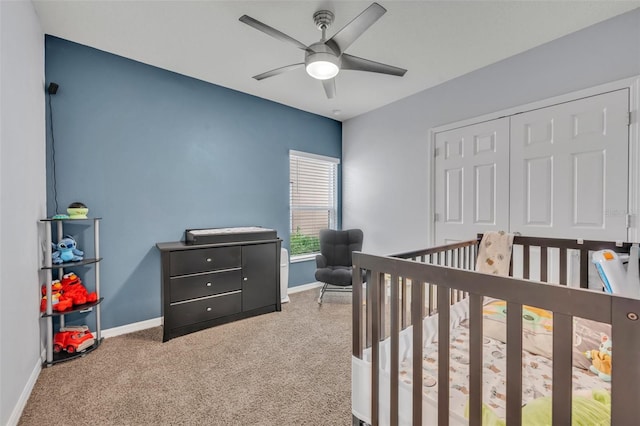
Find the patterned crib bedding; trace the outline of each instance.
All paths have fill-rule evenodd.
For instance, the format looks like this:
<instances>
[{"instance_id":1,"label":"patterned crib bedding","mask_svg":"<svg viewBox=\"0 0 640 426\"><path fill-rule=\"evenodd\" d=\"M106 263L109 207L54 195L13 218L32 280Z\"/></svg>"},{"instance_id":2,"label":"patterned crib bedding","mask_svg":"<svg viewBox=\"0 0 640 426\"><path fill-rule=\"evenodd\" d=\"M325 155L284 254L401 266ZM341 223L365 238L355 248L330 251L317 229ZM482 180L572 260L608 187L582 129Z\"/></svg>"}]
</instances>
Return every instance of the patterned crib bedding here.
<instances>
[{"instance_id":1,"label":"patterned crib bedding","mask_svg":"<svg viewBox=\"0 0 640 426\"><path fill-rule=\"evenodd\" d=\"M499 418L504 418L506 411L506 343L485 336L483 348L483 402L489 406ZM468 320L464 319L450 333L450 409L463 418L468 400L469 367L468 350L469 335ZM523 391L522 402L526 404L542 396L550 396L552 387L552 361L544 356L536 355L523 350L522 361L522 387ZM423 395L437 404L437 367L438 363L437 336L435 336L425 345L423 363ZM599 389L610 390L610 383L604 381L590 371L573 367L573 391ZM407 356L400 364L400 381L410 387L412 383L412 361Z\"/></svg>"}]
</instances>

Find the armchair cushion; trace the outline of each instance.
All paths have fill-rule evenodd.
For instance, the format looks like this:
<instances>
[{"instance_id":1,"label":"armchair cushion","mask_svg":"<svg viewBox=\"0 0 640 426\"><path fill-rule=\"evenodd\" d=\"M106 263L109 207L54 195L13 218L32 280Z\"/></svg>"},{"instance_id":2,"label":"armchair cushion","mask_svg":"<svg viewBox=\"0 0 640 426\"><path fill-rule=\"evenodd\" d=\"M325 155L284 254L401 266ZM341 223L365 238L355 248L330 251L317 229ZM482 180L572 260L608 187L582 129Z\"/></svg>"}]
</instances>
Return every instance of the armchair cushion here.
<instances>
[{"instance_id":1,"label":"armchair cushion","mask_svg":"<svg viewBox=\"0 0 640 426\"><path fill-rule=\"evenodd\" d=\"M329 266L329 267L317 269L315 275L316 280L322 282L327 283L332 285L345 286L350 286L352 283L352 267L338 266Z\"/></svg>"}]
</instances>

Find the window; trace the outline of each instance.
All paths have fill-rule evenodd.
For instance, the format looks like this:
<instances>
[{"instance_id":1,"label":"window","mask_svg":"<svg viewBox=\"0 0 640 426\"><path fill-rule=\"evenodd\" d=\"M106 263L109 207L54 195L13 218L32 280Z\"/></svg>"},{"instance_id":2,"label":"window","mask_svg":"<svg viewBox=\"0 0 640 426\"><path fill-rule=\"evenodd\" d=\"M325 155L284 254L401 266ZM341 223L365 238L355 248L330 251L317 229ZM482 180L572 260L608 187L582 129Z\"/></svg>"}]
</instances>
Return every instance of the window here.
<instances>
[{"instance_id":1,"label":"window","mask_svg":"<svg viewBox=\"0 0 640 426\"><path fill-rule=\"evenodd\" d=\"M301 256L319 252L319 230L326 228L335 228L337 224L337 167L339 163L339 159L295 151L290 151L290 251L292 256Z\"/></svg>"}]
</instances>

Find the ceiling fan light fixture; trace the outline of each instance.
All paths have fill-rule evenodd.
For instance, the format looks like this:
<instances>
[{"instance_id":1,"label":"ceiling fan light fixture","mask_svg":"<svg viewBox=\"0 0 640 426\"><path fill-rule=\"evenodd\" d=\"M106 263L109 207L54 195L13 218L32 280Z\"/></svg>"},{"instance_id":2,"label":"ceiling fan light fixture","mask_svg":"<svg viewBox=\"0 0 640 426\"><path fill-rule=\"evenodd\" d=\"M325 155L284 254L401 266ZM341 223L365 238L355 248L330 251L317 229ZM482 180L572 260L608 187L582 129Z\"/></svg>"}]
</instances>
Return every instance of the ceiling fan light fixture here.
<instances>
[{"instance_id":1,"label":"ceiling fan light fixture","mask_svg":"<svg viewBox=\"0 0 640 426\"><path fill-rule=\"evenodd\" d=\"M326 80L334 77L340 72L339 62L339 58L330 53L324 52L318 52L307 55L305 63L306 72L312 77L319 80Z\"/></svg>"},{"instance_id":2,"label":"ceiling fan light fixture","mask_svg":"<svg viewBox=\"0 0 640 426\"><path fill-rule=\"evenodd\" d=\"M306 70L309 75L314 78L320 80L326 80L334 77L338 74L339 70L338 66L332 62L324 61L316 61L310 63L306 66Z\"/></svg>"}]
</instances>

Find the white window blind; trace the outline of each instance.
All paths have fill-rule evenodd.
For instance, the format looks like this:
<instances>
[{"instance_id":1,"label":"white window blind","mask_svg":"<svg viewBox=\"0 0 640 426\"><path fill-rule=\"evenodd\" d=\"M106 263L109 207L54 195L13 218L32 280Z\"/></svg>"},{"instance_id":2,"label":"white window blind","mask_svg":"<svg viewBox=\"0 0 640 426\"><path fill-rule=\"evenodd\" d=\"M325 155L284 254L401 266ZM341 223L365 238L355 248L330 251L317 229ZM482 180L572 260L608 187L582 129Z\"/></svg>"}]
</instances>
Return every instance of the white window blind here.
<instances>
[{"instance_id":1,"label":"white window blind","mask_svg":"<svg viewBox=\"0 0 640 426\"><path fill-rule=\"evenodd\" d=\"M319 230L326 228L335 228L337 212L337 166L340 160L330 157L326 157L294 151L290 151L290 249L292 257L319 252Z\"/></svg>"}]
</instances>

